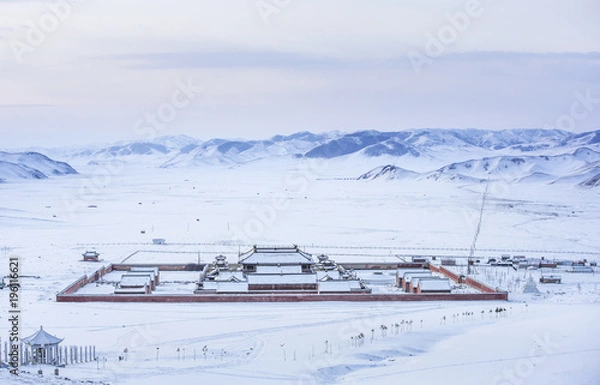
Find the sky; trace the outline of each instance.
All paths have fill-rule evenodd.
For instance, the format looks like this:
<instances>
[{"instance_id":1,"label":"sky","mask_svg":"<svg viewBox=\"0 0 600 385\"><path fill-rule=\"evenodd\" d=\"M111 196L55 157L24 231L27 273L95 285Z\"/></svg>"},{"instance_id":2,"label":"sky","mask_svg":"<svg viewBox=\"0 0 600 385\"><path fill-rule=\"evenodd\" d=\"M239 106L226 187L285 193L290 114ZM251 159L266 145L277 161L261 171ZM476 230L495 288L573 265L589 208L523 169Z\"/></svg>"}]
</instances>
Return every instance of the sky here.
<instances>
[{"instance_id":1,"label":"sky","mask_svg":"<svg viewBox=\"0 0 600 385\"><path fill-rule=\"evenodd\" d=\"M150 140L157 136L185 134L198 138L261 138L307 130L313 132L373 129L385 131L419 128L558 128L581 133L600 128L600 2L596 0L377 0L179 0L52 0L48 1L0 0L0 148L71 145L124 140Z\"/></svg>"}]
</instances>

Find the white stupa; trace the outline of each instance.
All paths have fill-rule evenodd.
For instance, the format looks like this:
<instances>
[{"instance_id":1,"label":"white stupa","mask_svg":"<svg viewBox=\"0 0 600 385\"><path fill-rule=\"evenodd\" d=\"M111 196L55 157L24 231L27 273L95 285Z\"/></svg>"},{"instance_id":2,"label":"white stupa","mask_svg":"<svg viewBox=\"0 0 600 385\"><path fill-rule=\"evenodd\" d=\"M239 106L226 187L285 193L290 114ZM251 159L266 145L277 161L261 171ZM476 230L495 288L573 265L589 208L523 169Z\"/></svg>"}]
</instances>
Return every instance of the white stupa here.
<instances>
[{"instance_id":1,"label":"white stupa","mask_svg":"<svg viewBox=\"0 0 600 385\"><path fill-rule=\"evenodd\" d=\"M531 275L530 275L523 289L523 293L526 294L538 294L540 293L538 289L536 284Z\"/></svg>"}]
</instances>

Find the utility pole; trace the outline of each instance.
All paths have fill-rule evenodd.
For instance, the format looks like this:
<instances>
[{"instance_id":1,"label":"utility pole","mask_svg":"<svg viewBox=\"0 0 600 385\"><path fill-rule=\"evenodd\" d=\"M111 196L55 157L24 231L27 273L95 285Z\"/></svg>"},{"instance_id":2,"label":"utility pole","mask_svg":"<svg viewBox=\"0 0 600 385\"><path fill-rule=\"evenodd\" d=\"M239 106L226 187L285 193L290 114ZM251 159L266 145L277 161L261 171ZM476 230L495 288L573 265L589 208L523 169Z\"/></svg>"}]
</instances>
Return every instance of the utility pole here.
<instances>
[{"instance_id":1,"label":"utility pole","mask_svg":"<svg viewBox=\"0 0 600 385\"><path fill-rule=\"evenodd\" d=\"M471 264L474 256L476 245L477 240L480 233L482 222L485 204L487 197L490 179L488 174L488 177L485 188L482 198L481 205L479 212L479 217L475 232L473 241L470 247L468 260L467 265L467 275L471 275Z\"/></svg>"}]
</instances>

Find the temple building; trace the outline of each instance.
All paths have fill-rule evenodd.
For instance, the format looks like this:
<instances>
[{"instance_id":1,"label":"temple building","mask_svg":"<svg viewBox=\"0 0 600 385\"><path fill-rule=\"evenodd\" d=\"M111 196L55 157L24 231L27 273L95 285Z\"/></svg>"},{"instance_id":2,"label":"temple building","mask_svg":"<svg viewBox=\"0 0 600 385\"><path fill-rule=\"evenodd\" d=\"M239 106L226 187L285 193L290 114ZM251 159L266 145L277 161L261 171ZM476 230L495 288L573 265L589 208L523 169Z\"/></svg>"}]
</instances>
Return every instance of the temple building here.
<instances>
[{"instance_id":1,"label":"temple building","mask_svg":"<svg viewBox=\"0 0 600 385\"><path fill-rule=\"evenodd\" d=\"M331 293L370 292L356 276L331 260L327 256L321 255L316 263L311 255L300 250L298 246L288 247L262 247L254 246L251 250L241 255L238 264L232 268L224 255L217 256L214 262L206 267L200 278L196 293L205 293L209 292L224 293L297 292L310 293L333 292Z\"/></svg>"}]
</instances>

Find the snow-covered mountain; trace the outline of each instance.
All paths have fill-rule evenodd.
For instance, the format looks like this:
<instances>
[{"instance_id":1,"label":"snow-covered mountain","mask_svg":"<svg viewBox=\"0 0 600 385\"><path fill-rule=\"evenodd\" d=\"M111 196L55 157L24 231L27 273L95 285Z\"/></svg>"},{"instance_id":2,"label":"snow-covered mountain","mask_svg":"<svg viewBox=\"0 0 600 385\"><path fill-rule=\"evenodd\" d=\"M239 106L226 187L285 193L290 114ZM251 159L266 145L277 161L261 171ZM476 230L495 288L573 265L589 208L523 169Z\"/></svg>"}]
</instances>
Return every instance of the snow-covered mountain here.
<instances>
[{"instance_id":1,"label":"snow-covered mountain","mask_svg":"<svg viewBox=\"0 0 600 385\"><path fill-rule=\"evenodd\" d=\"M334 139L314 148L304 155L310 157L331 158L359 152L367 156L374 157L385 155L400 156L408 155L416 157L424 153L428 153L437 148L450 148L463 151L477 148L490 151L512 149L525 152L548 149L570 145L569 140L575 136L571 133L558 130L522 129L495 131L476 129L453 130L443 129L421 129L417 130L396 132L363 131L344 135L340 138ZM578 145L586 145L586 137L582 137ZM590 137L591 142L596 139Z\"/></svg>"},{"instance_id":2,"label":"snow-covered mountain","mask_svg":"<svg viewBox=\"0 0 600 385\"><path fill-rule=\"evenodd\" d=\"M383 132L372 130L351 133L333 132L319 134L301 132L286 136L280 135L261 140L227 139L216 138L204 141L183 135L161 137L151 140L124 142L109 145L72 149L49 150L48 154L71 160L78 164L88 162L104 162L117 159L149 163L153 166L166 168L179 167L192 167L210 164L221 164L228 165L241 164L271 157L310 158L332 159L355 155L371 158L386 157L434 158L443 152L449 153L478 154L483 156L533 154L553 155L585 146L600 150L600 131L578 134L557 130L531 129L519 129L498 131L478 129L418 129L395 132Z\"/></svg>"},{"instance_id":3,"label":"snow-covered mountain","mask_svg":"<svg viewBox=\"0 0 600 385\"><path fill-rule=\"evenodd\" d=\"M164 157L182 152L195 147L201 143L201 141L185 135L169 136L160 137L150 141L121 142L105 146L91 146L86 148L60 149L51 150L51 153L56 153L77 160L85 160L95 162L105 161L118 158L147 157L151 156L159 159Z\"/></svg>"},{"instance_id":4,"label":"snow-covered mountain","mask_svg":"<svg viewBox=\"0 0 600 385\"><path fill-rule=\"evenodd\" d=\"M377 167L358 177L359 180L371 180L380 179L391 180L395 179L397 180L410 179L414 179L421 174L392 165L386 165L384 166Z\"/></svg>"},{"instance_id":5,"label":"snow-covered mountain","mask_svg":"<svg viewBox=\"0 0 600 385\"><path fill-rule=\"evenodd\" d=\"M160 167L164 168L197 166L207 164L233 164L246 163L270 157L302 157L317 146L335 138L338 134L334 133L322 134L315 134L308 132L301 132L286 136L278 135L266 140L236 140L214 139L183 148Z\"/></svg>"},{"instance_id":6,"label":"snow-covered mountain","mask_svg":"<svg viewBox=\"0 0 600 385\"><path fill-rule=\"evenodd\" d=\"M378 164L378 158L382 165L361 176L361 179L406 179L423 177L435 180L460 180L477 181L490 177L508 179L515 181L536 181L556 182L560 180L595 185L596 167L593 162L582 158L582 151L600 152L600 130L579 134L558 130L530 129L496 130L474 129L417 129L393 132L370 130L347 133L337 131L318 134L307 132L276 136L261 140L227 139L216 138L204 141L183 135L161 137L152 139L73 148L52 149L43 152L51 156L66 159L70 164L95 166L115 161L152 167L168 168L201 167L214 165L237 166L259 161L302 158L337 159L343 162L350 161L360 167L362 163L371 168ZM24 167L5 166L5 173L35 177L42 176ZM47 175L47 170L31 167ZM415 174L407 169L418 170ZM424 170L434 170L424 174ZM403 167L390 166L396 164Z\"/></svg>"},{"instance_id":7,"label":"snow-covered mountain","mask_svg":"<svg viewBox=\"0 0 600 385\"><path fill-rule=\"evenodd\" d=\"M77 174L77 171L68 164L64 162L58 162L40 153L34 152L29 152L13 153L0 151L0 182L5 181L12 181L22 179L45 179L51 176L57 176L71 174Z\"/></svg>"},{"instance_id":8,"label":"snow-covered mountain","mask_svg":"<svg viewBox=\"0 0 600 385\"><path fill-rule=\"evenodd\" d=\"M450 164L436 170L424 173L416 173L391 165L378 167L358 177L358 179L374 180L379 179L425 179L439 181L453 181L482 182L488 180L501 180L509 183L530 182L555 183L567 183L593 187L599 185L600 165L600 152L585 147L575 150L574 152L551 156L543 155L500 156L475 159Z\"/></svg>"}]
</instances>

